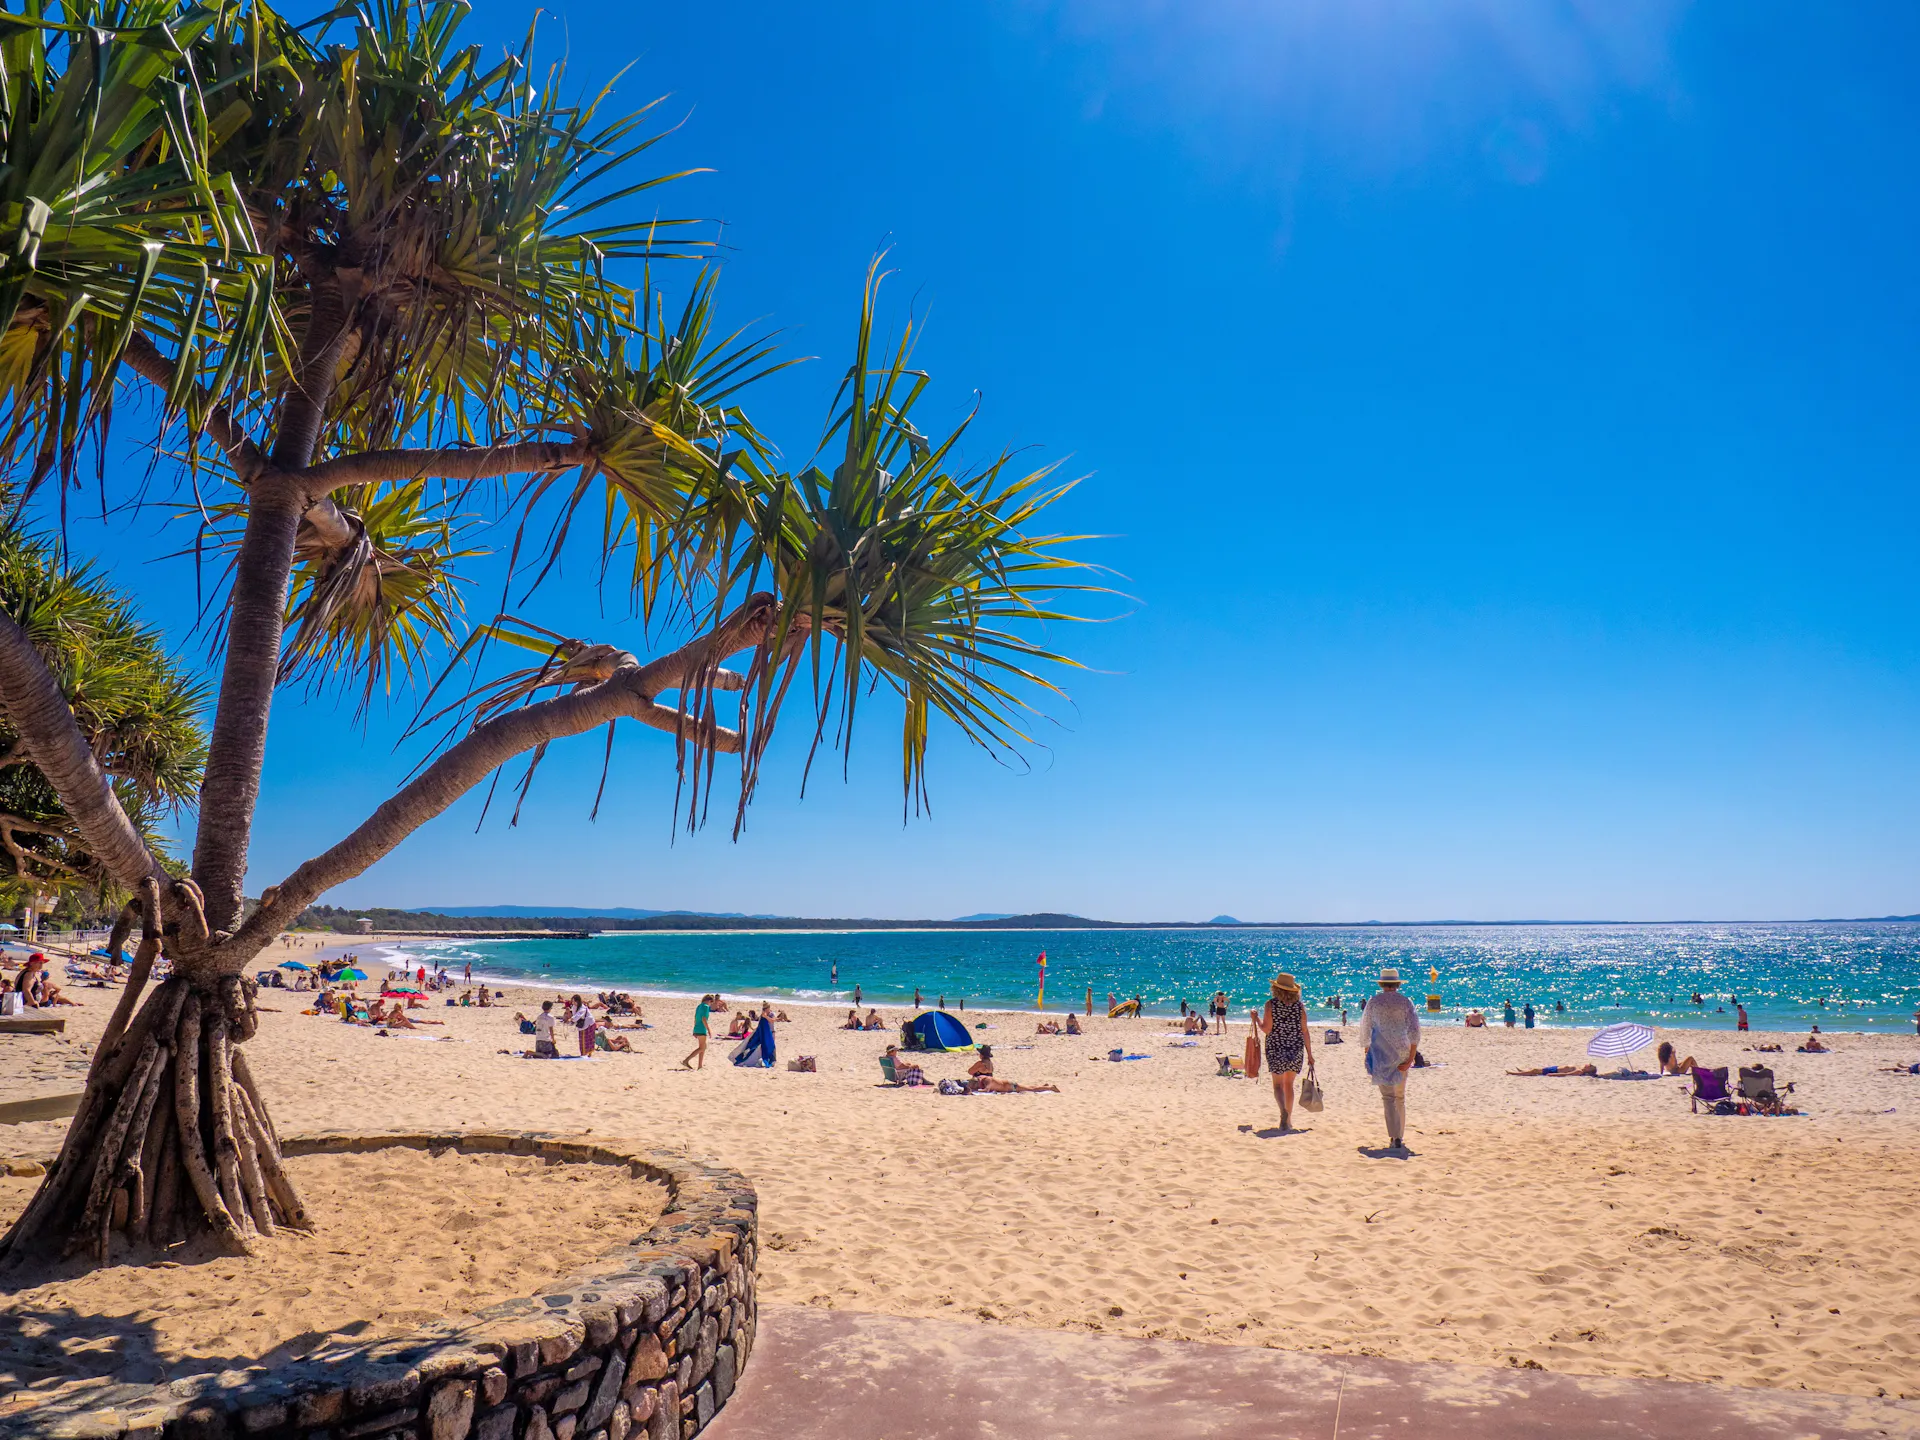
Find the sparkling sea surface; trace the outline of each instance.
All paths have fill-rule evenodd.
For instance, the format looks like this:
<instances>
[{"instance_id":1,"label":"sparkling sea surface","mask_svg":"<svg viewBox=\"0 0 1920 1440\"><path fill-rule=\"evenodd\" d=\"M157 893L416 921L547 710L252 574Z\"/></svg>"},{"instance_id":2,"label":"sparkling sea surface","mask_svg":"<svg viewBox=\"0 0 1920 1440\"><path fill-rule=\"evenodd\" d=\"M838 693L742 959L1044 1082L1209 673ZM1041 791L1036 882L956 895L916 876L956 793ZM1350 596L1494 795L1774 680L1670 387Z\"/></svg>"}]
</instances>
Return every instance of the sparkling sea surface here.
<instances>
[{"instance_id":1,"label":"sparkling sea surface","mask_svg":"<svg viewBox=\"0 0 1920 1440\"><path fill-rule=\"evenodd\" d=\"M1055 931L608 932L586 939L408 942L366 951L375 964L411 957L522 984L660 994L723 993L850 1005L857 984L865 1001L898 1007L920 989L927 1005L1033 1008L1040 951L1047 952L1047 1008L1083 1007L1089 985L1103 1014L1107 995L1140 996L1150 1012L1177 1012L1181 1000L1200 1007L1215 989L1226 989L1239 1015L1266 996L1271 975L1284 969L1299 978L1311 1010L1338 995L1356 1012L1382 967L1397 967L1412 995L1440 994L1446 1021L1477 1005L1498 1025L1502 1004L1535 1004L1541 1024L1599 1025L1627 1019L1709 1028L1735 1025L1732 996L1745 1002L1755 1029L1913 1032L1920 1001L1920 922L1481 926Z\"/></svg>"}]
</instances>

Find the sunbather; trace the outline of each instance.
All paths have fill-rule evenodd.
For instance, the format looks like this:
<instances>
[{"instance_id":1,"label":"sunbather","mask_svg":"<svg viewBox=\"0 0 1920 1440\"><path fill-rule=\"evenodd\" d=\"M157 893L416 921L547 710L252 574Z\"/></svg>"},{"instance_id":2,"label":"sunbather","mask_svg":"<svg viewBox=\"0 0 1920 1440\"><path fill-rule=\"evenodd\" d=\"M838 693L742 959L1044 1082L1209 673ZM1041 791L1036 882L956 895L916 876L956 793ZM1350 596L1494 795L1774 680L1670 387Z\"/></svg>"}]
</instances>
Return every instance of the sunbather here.
<instances>
[{"instance_id":1,"label":"sunbather","mask_svg":"<svg viewBox=\"0 0 1920 1440\"><path fill-rule=\"evenodd\" d=\"M1066 1017L1064 1033L1068 1035L1079 1035L1083 1033L1077 1017L1070 1011Z\"/></svg>"},{"instance_id":2,"label":"sunbather","mask_svg":"<svg viewBox=\"0 0 1920 1440\"><path fill-rule=\"evenodd\" d=\"M1816 1028L1805 1043L1797 1047L1797 1053L1830 1053L1830 1047L1823 1043Z\"/></svg>"},{"instance_id":3,"label":"sunbather","mask_svg":"<svg viewBox=\"0 0 1920 1440\"><path fill-rule=\"evenodd\" d=\"M970 1080L970 1088L977 1093L994 1093L998 1094L1021 1093L1060 1093L1057 1085L1051 1083L1037 1086L1027 1086L989 1076L979 1076Z\"/></svg>"},{"instance_id":4,"label":"sunbather","mask_svg":"<svg viewBox=\"0 0 1920 1440\"><path fill-rule=\"evenodd\" d=\"M1660 1074L1691 1074L1697 1065L1696 1060L1690 1055L1682 1059L1678 1058L1676 1050L1670 1042L1662 1041L1657 1050Z\"/></svg>"},{"instance_id":5,"label":"sunbather","mask_svg":"<svg viewBox=\"0 0 1920 1440\"><path fill-rule=\"evenodd\" d=\"M632 1052L631 1043L626 1036L616 1034L610 1036L605 1028L596 1028L594 1042L597 1049L613 1052Z\"/></svg>"},{"instance_id":6,"label":"sunbather","mask_svg":"<svg viewBox=\"0 0 1920 1440\"><path fill-rule=\"evenodd\" d=\"M862 1028L869 1031L888 1029L886 1024L878 1014L876 1010L870 1008Z\"/></svg>"},{"instance_id":7,"label":"sunbather","mask_svg":"<svg viewBox=\"0 0 1920 1440\"><path fill-rule=\"evenodd\" d=\"M1595 1077L1599 1074L1595 1065L1589 1063L1582 1066L1548 1066L1539 1068L1512 1070L1506 1072L1509 1076L1528 1077L1552 1077L1556 1078L1579 1077Z\"/></svg>"},{"instance_id":8,"label":"sunbather","mask_svg":"<svg viewBox=\"0 0 1920 1440\"><path fill-rule=\"evenodd\" d=\"M1920 1063L1916 1063L1904 1066L1899 1065L1879 1067L1882 1071L1889 1073L1920 1075Z\"/></svg>"},{"instance_id":9,"label":"sunbather","mask_svg":"<svg viewBox=\"0 0 1920 1440\"><path fill-rule=\"evenodd\" d=\"M1061 1026L1058 1022L1048 1020L1038 1022L1035 1033L1039 1035L1059 1035L1063 1034Z\"/></svg>"},{"instance_id":10,"label":"sunbather","mask_svg":"<svg viewBox=\"0 0 1920 1440\"><path fill-rule=\"evenodd\" d=\"M904 1085L926 1084L926 1078L922 1069L918 1064L904 1058L896 1044L886 1046L886 1055L891 1063L896 1083Z\"/></svg>"},{"instance_id":11,"label":"sunbather","mask_svg":"<svg viewBox=\"0 0 1920 1440\"><path fill-rule=\"evenodd\" d=\"M840 1028L851 1030L860 1030L864 1028L857 1010L850 1009L846 1020Z\"/></svg>"}]
</instances>

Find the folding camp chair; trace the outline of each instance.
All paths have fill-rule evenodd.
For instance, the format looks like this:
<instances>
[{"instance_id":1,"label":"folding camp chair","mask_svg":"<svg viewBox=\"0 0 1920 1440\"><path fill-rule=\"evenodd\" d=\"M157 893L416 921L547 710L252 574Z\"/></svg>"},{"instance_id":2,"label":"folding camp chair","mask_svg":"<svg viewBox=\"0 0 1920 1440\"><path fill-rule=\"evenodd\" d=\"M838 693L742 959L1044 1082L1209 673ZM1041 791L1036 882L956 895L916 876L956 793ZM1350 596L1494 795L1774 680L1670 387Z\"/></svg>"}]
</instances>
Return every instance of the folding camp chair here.
<instances>
[{"instance_id":1,"label":"folding camp chair","mask_svg":"<svg viewBox=\"0 0 1920 1440\"><path fill-rule=\"evenodd\" d=\"M1765 1066L1746 1067L1742 1066L1739 1070L1737 1090L1741 1097L1760 1103L1778 1103L1773 1072Z\"/></svg>"},{"instance_id":2,"label":"folding camp chair","mask_svg":"<svg viewBox=\"0 0 1920 1440\"><path fill-rule=\"evenodd\" d=\"M1696 1065L1692 1073L1694 1088L1690 1097L1691 1109L1697 1113L1700 1104L1704 1102L1710 1105L1732 1098L1728 1086L1728 1067L1720 1067L1713 1069Z\"/></svg>"}]
</instances>

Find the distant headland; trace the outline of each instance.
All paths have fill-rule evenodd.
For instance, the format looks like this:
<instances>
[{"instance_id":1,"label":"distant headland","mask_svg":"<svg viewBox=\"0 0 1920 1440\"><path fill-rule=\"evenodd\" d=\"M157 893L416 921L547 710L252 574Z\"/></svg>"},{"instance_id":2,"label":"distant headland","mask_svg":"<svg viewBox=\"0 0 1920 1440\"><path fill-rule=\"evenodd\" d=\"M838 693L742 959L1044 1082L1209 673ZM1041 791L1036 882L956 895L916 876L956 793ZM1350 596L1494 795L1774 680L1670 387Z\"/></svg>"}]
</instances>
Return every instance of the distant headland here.
<instances>
[{"instance_id":1,"label":"distant headland","mask_svg":"<svg viewBox=\"0 0 1920 1440\"><path fill-rule=\"evenodd\" d=\"M1056 912L1016 914L983 912L952 919L909 919L862 917L803 917L762 914L649 910L626 907L591 908L506 905L428 908L355 907L315 905L297 917L294 928L355 932L476 934L480 932L525 934L601 931L966 930L1078 930L1311 929L1568 926L1763 923L1871 923L1920 922L1920 914L1801 920L1468 920L1244 921L1222 913L1206 920L1117 921Z\"/></svg>"}]
</instances>

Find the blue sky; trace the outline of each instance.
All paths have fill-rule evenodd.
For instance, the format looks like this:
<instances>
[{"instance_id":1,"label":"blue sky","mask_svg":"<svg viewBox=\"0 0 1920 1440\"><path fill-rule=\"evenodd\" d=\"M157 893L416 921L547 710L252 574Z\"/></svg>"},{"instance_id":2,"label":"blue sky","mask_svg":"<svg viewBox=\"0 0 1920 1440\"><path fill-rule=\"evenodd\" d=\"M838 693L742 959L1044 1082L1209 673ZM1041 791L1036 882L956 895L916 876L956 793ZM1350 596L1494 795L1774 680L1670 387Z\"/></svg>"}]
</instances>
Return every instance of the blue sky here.
<instances>
[{"instance_id":1,"label":"blue sky","mask_svg":"<svg viewBox=\"0 0 1920 1440\"><path fill-rule=\"evenodd\" d=\"M555 751L516 830L467 803L333 898L352 904L544 903L907 916L1055 909L1122 918L1765 918L1920 910L1920 604L1915 594L1917 98L1920 13L1903 6L1268 3L1264 0L992 0L957 6L721 0L684 8L557 0L548 33L585 85L634 60L619 93L683 124L655 153L663 167L710 166L662 207L725 219L725 309L783 327L789 348L825 358L767 384L751 408L796 459L808 451L846 353L864 265L890 245L892 318L921 310L931 325L918 353L952 418L982 394L974 457L1014 444L1087 477L1060 514L1134 599L1124 618L1048 637L1086 662L1030 770L1007 769L936 734L932 818L902 826L892 714L869 713L845 782L822 772L799 799L799 734L777 746L744 838L671 836L671 742L652 731L623 736L599 822L588 825L601 741ZM403 705L354 730L351 708L289 692L279 704L249 887L257 891L360 820L411 762L393 751ZM562 631L644 645L579 577L544 591L529 612ZM191 601L182 570L163 564L136 574L155 614L180 631ZM528 6L480 0L473 27L492 42L519 38Z\"/></svg>"}]
</instances>

